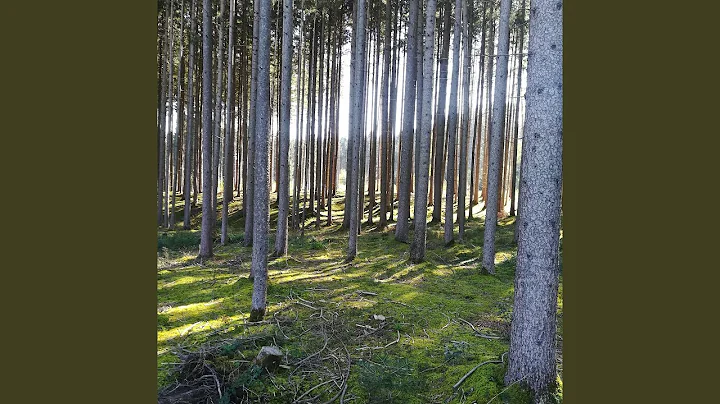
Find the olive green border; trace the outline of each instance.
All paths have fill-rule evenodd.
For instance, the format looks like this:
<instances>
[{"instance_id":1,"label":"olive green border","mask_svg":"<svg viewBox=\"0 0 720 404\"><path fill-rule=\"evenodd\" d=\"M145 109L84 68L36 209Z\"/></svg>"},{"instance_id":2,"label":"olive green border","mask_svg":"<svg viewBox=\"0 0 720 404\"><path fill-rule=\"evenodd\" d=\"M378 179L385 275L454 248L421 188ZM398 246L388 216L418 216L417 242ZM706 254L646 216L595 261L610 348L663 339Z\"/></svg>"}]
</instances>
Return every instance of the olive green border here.
<instances>
[{"instance_id":1,"label":"olive green border","mask_svg":"<svg viewBox=\"0 0 720 404\"><path fill-rule=\"evenodd\" d=\"M26 7L8 6L4 11L4 95L6 118L3 127L3 216L10 242L3 247L4 335L11 339L4 346L3 362L15 374L2 397L18 395L12 402L59 402L63 396L74 402L135 403L156 402L156 273L155 187L156 153L156 1L140 0L115 3L81 2L30 2ZM684 289L675 285L687 276L677 255L704 247L671 250L669 224L684 204L677 193L656 191L694 178L676 173L657 180L649 163L679 167L699 156L667 158L678 144L706 138L670 123L683 117L698 105L695 94L681 112L668 107L668 101L688 90L679 79L699 75L699 63L681 63L712 48L689 38L713 38L697 28L714 26L713 22L681 17L688 7L668 2L576 2L564 5L564 296L564 397L566 403L653 402L696 402L703 387L696 375L705 374L696 347L667 338L680 333L705 338L688 325L703 284ZM717 285L704 275L687 278L708 285ZM688 231L694 243L712 239ZM718 15L703 4L700 17ZM716 94L697 88L711 103ZM703 267L688 263L687 272L701 271ZM686 217L694 215L691 203L687 200ZM661 295L660 305L648 300Z\"/></svg>"},{"instance_id":2,"label":"olive green border","mask_svg":"<svg viewBox=\"0 0 720 404\"><path fill-rule=\"evenodd\" d=\"M2 162L3 168L3 279L0 293L3 297L3 365L11 375L3 391L2 402L156 403L156 231L155 227L156 115L156 2L149 0L115 2L48 2L11 3L3 7L3 97Z\"/></svg>"}]
</instances>

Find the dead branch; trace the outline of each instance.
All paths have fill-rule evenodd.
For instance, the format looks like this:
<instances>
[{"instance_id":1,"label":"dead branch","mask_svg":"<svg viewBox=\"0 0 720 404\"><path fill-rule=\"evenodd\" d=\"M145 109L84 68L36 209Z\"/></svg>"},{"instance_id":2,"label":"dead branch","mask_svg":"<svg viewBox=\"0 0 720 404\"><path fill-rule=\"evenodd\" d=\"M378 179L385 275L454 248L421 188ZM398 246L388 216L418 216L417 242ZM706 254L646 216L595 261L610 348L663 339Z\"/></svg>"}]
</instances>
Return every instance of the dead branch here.
<instances>
[{"instance_id":1,"label":"dead branch","mask_svg":"<svg viewBox=\"0 0 720 404\"><path fill-rule=\"evenodd\" d=\"M477 336L488 339L500 339L503 337L499 336L495 336L484 334L477 330L475 326L471 323L459 317L457 318L470 326L473 330Z\"/></svg>"}]
</instances>

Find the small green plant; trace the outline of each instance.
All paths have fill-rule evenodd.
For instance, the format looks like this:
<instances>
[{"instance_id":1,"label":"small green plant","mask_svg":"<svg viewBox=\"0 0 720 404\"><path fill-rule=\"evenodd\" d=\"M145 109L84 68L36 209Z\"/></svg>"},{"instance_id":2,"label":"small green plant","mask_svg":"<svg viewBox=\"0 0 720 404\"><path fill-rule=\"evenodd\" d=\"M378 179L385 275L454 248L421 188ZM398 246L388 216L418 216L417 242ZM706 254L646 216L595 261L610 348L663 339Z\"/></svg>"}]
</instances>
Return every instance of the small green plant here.
<instances>
[{"instance_id":1,"label":"small green plant","mask_svg":"<svg viewBox=\"0 0 720 404\"><path fill-rule=\"evenodd\" d=\"M162 251L165 249L175 251L199 246L200 240L200 232L182 231L176 231L178 232L164 233L158 234L158 251Z\"/></svg>"}]
</instances>

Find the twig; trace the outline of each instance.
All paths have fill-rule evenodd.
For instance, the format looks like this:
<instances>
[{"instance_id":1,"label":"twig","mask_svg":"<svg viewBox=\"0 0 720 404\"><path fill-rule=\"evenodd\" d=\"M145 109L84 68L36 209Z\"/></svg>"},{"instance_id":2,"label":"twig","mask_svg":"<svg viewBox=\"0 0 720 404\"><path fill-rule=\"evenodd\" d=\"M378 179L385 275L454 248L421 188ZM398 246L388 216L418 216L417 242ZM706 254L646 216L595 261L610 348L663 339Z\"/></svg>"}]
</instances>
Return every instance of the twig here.
<instances>
[{"instance_id":1,"label":"twig","mask_svg":"<svg viewBox=\"0 0 720 404\"><path fill-rule=\"evenodd\" d=\"M356 350L365 350L369 349L376 350L388 348L390 346L399 342L400 338L400 333L401 332L397 331L398 335L397 339L389 343L384 346L367 347L367 346L356 348Z\"/></svg>"},{"instance_id":2,"label":"twig","mask_svg":"<svg viewBox=\"0 0 720 404\"><path fill-rule=\"evenodd\" d=\"M495 336L484 334L477 330L475 326L471 323L459 317L457 318L469 325L473 330L476 334L477 336L488 339L500 339L503 337L499 336Z\"/></svg>"},{"instance_id":3,"label":"twig","mask_svg":"<svg viewBox=\"0 0 720 404\"><path fill-rule=\"evenodd\" d=\"M453 385L453 390L457 390L458 387L471 375L480 367L486 364L493 363L497 364L501 364L504 362L501 360L490 360L481 363L477 365L473 368L461 378L458 382Z\"/></svg>"},{"instance_id":4,"label":"twig","mask_svg":"<svg viewBox=\"0 0 720 404\"><path fill-rule=\"evenodd\" d=\"M219 399L222 399L222 394L220 386L220 383L214 370L211 368L206 364L203 365L211 372L216 384L218 393L219 395Z\"/></svg>"},{"instance_id":5,"label":"twig","mask_svg":"<svg viewBox=\"0 0 720 404\"><path fill-rule=\"evenodd\" d=\"M360 294L366 295L377 296L378 294L373 292L358 290L357 293Z\"/></svg>"},{"instance_id":6,"label":"twig","mask_svg":"<svg viewBox=\"0 0 720 404\"><path fill-rule=\"evenodd\" d=\"M324 385L334 381L335 380L334 378L329 380L328 380L317 385L311 388L296 399L293 403L299 403L302 398L303 397L308 394L312 391Z\"/></svg>"}]
</instances>

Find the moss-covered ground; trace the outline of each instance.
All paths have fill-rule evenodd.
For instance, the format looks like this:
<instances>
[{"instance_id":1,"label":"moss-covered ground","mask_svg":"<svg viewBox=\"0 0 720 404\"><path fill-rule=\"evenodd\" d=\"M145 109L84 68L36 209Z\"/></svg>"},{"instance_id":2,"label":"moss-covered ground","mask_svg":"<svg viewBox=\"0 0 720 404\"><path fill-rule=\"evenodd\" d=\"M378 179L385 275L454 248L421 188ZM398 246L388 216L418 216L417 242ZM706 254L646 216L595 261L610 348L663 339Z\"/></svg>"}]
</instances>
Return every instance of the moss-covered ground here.
<instances>
[{"instance_id":1,"label":"moss-covered ground","mask_svg":"<svg viewBox=\"0 0 720 404\"><path fill-rule=\"evenodd\" d=\"M498 360L508 350L516 248L513 243L514 217L500 219L496 241L496 275L484 275L480 272L483 232L481 205L474 208L475 219L467 223L464 242L444 247L442 224L428 227L426 261L417 265L408 262L409 245L394 240L394 222L385 231L364 223L359 239L357 258L350 264L344 262L348 238L347 230L341 230L343 197L334 198L332 226L325 226L327 212L322 212L323 226L316 230L314 218L307 218L304 236L291 231L288 256L269 259L269 279L266 321L258 324L248 324L253 283L248 279L252 247L242 247L244 221L237 198L230 206L230 244L222 246L216 241L213 259L197 262L200 215L198 208L192 219L193 230L158 231L157 324L158 389L165 392L188 383L188 371L188 355L204 352L200 368L213 370L205 374L218 402L325 402L341 394L344 401L413 403L478 402L523 402L514 388L506 390L503 383L504 367L502 363L481 366L454 391L453 386L474 366L486 360ZM284 351L282 366L272 374L261 370L250 363L263 345L276 345ZM558 363L562 371L562 276L558 308ZM277 210L271 210L272 244L274 240ZM177 220L182 224L182 200L177 204ZM478 337L477 332L498 338Z\"/></svg>"}]
</instances>

